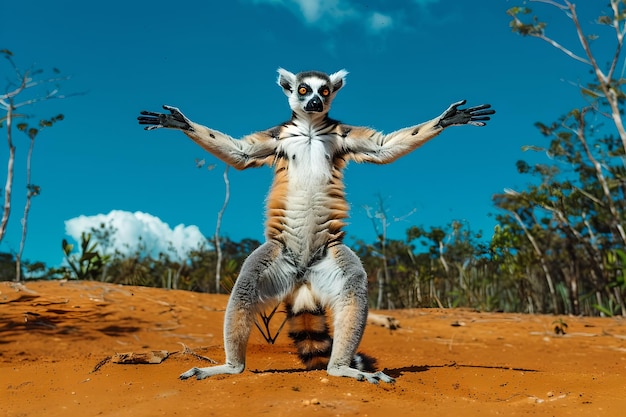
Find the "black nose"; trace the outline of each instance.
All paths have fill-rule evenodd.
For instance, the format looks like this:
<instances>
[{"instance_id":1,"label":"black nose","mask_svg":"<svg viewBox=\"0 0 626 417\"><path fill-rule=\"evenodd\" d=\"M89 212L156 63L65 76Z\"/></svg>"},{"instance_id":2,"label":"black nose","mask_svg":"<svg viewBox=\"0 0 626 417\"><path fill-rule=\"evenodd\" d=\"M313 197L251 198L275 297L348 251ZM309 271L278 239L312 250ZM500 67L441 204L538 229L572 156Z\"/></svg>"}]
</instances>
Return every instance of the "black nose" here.
<instances>
[{"instance_id":1,"label":"black nose","mask_svg":"<svg viewBox=\"0 0 626 417\"><path fill-rule=\"evenodd\" d=\"M305 107L305 111L314 112L321 112L323 109L323 104L321 100L318 96L315 96L308 101Z\"/></svg>"}]
</instances>

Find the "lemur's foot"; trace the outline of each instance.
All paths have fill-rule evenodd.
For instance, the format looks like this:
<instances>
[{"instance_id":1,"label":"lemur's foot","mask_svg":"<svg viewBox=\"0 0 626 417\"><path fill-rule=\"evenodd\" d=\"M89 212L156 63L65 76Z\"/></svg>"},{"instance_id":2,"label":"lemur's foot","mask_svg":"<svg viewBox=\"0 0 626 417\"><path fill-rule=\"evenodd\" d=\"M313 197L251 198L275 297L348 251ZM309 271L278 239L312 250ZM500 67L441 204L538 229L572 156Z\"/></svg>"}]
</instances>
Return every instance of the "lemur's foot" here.
<instances>
[{"instance_id":1,"label":"lemur's foot","mask_svg":"<svg viewBox=\"0 0 626 417\"><path fill-rule=\"evenodd\" d=\"M194 376L199 380L201 380L211 376L226 374L238 374L243 372L244 366L236 366L228 364L216 366L201 368L194 367L180 375L179 379L184 380Z\"/></svg>"},{"instance_id":2,"label":"lemur's foot","mask_svg":"<svg viewBox=\"0 0 626 417\"><path fill-rule=\"evenodd\" d=\"M191 125L191 121L183 115L178 108L170 106L163 105L163 109L170 111L171 114L168 114L145 111L140 112L141 116L138 117L139 124L146 125L145 130L151 130L161 128L168 128L184 130L192 130Z\"/></svg>"},{"instance_id":3,"label":"lemur's foot","mask_svg":"<svg viewBox=\"0 0 626 417\"><path fill-rule=\"evenodd\" d=\"M387 375L381 371L375 372L364 372L357 369L346 366L340 366L336 367L330 367L327 369L327 373L332 376L350 377L361 381L365 380L373 384L377 384L381 381L388 383L394 383L395 379Z\"/></svg>"},{"instance_id":4,"label":"lemur's foot","mask_svg":"<svg viewBox=\"0 0 626 417\"><path fill-rule=\"evenodd\" d=\"M477 126L486 126L485 122L490 120L489 115L495 114L495 110L492 110L490 104L485 104L465 109L459 109L458 107L465 104L467 100L461 100L461 101L454 103L440 116L439 125L443 128L455 125L465 125L467 124Z\"/></svg>"}]
</instances>

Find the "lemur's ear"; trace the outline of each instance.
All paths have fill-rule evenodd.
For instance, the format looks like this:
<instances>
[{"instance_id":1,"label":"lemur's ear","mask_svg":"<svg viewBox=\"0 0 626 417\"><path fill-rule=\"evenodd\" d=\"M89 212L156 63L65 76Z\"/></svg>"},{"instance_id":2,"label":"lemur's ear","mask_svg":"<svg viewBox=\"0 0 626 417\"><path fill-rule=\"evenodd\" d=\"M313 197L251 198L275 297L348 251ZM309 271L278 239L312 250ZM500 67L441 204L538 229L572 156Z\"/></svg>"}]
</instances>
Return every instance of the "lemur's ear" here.
<instances>
[{"instance_id":1,"label":"lemur's ear","mask_svg":"<svg viewBox=\"0 0 626 417\"><path fill-rule=\"evenodd\" d=\"M292 73L282 68L278 68L277 72L280 73L278 77L277 82L283 89L284 93L288 96L290 96L294 88L296 80L296 76Z\"/></svg>"},{"instance_id":2,"label":"lemur's ear","mask_svg":"<svg viewBox=\"0 0 626 417\"><path fill-rule=\"evenodd\" d=\"M342 88L345 83L345 78L348 74L348 72L344 69L341 70L329 75L333 89L333 92L335 92Z\"/></svg>"}]
</instances>

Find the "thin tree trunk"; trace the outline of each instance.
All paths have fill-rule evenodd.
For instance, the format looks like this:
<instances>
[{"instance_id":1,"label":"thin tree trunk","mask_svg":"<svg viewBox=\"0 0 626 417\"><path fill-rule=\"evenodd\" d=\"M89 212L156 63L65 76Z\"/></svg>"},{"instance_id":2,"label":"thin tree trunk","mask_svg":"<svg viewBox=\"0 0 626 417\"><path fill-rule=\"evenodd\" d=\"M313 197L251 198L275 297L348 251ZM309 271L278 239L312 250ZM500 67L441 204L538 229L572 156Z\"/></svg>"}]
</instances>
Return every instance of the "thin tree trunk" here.
<instances>
[{"instance_id":1,"label":"thin tree trunk","mask_svg":"<svg viewBox=\"0 0 626 417\"><path fill-rule=\"evenodd\" d=\"M388 262L386 254L386 216L383 219L383 234L381 238L381 246L383 266L384 286L380 288L382 292L383 290L389 288L390 281L390 277L388 267ZM391 302L390 298L391 298L390 294L386 294L385 307L387 308L391 308L390 304ZM379 309L383 307L380 305Z\"/></svg>"},{"instance_id":2,"label":"thin tree trunk","mask_svg":"<svg viewBox=\"0 0 626 417\"><path fill-rule=\"evenodd\" d=\"M612 85L611 85L613 70L610 71L608 76L603 73L593 55L589 45L588 38L584 33L580 24L576 11L575 4L566 1L571 17L575 25L580 42L592 66L601 89L611 108L611 117L621 139L623 148L626 152L626 130L623 124L621 113L619 106L619 99ZM613 69L618 61L623 42L623 35L617 27L617 44L616 53L611 68ZM614 13L614 22L619 22L621 18L616 1L612 0L611 3Z\"/></svg>"},{"instance_id":3,"label":"thin tree trunk","mask_svg":"<svg viewBox=\"0 0 626 417\"><path fill-rule=\"evenodd\" d=\"M376 308L378 309L382 309L383 300L384 294L384 273L380 270L378 270L377 277L378 286L378 290Z\"/></svg>"},{"instance_id":4,"label":"thin tree trunk","mask_svg":"<svg viewBox=\"0 0 626 417\"><path fill-rule=\"evenodd\" d=\"M223 215L227 207L229 201L230 195L230 184L228 176L229 165L226 165L223 175L225 186L225 196L224 201L222 207L218 213L217 217L216 228L214 238L215 245L217 258L216 265L216 270L215 289L216 293L220 293L222 255L220 237L220 231Z\"/></svg>"},{"instance_id":5,"label":"thin tree trunk","mask_svg":"<svg viewBox=\"0 0 626 417\"><path fill-rule=\"evenodd\" d=\"M626 232L622 226L620 216L613 200L608 183L602 171L602 166L593 155L587 143L584 130L585 130L585 115L589 108L584 108L581 112L578 122L578 128L574 132L584 149L587 156L594 168L597 179L601 186L604 195L607 201L608 208L611 215L611 223L612 227L618 234L623 244L626 244Z\"/></svg>"},{"instance_id":6,"label":"thin tree trunk","mask_svg":"<svg viewBox=\"0 0 626 417\"><path fill-rule=\"evenodd\" d=\"M174 289L178 289L178 285L185 263L184 265L184 260L181 259L181 262L175 273L174 277L171 284L171 288Z\"/></svg>"},{"instance_id":7,"label":"thin tree trunk","mask_svg":"<svg viewBox=\"0 0 626 417\"><path fill-rule=\"evenodd\" d=\"M614 295L618 304L620 305L621 314L623 317L626 316L626 305L624 299L621 295L620 288L616 285L613 289Z\"/></svg>"},{"instance_id":8,"label":"thin tree trunk","mask_svg":"<svg viewBox=\"0 0 626 417\"><path fill-rule=\"evenodd\" d=\"M26 163L26 172L27 194L23 217L21 221L22 225L22 232L19 250L16 256L16 280L18 283L21 279L21 261L25 245L27 234L28 218L30 210L32 198L38 194L38 189L31 182L31 163L35 140L35 136L30 136L30 143Z\"/></svg>"},{"instance_id":9,"label":"thin tree trunk","mask_svg":"<svg viewBox=\"0 0 626 417\"><path fill-rule=\"evenodd\" d=\"M518 214L514 211L510 211L522 228L534 249L536 254L540 261L541 266L544 272L547 283L551 297L553 306L552 306L554 314L558 314L558 300L556 294L555 289L548 265L542 252L533 236L528 229Z\"/></svg>"},{"instance_id":10,"label":"thin tree trunk","mask_svg":"<svg viewBox=\"0 0 626 417\"><path fill-rule=\"evenodd\" d=\"M7 116L6 120L7 124L7 136L9 151L9 156L7 170L7 177L5 187L3 216L0 225L0 240L1 242L5 234L10 215L11 205L11 197L13 180L15 153L15 147L12 141L12 129L13 109L13 105L11 101L9 101L9 105L7 111Z\"/></svg>"},{"instance_id":11,"label":"thin tree trunk","mask_svg":"<svg viewBox=\"0 0 626 417\"><path fill-rule=\"evenodd\" d=\"M444 255L444 248L443 241L439 241L438 244L439 254L440 258L439 259L443 267L446 274L446 279L449 275L449 267Z\"/></svg>"},{"instance_id":12,"label":"thin tree trunk","mask_svg":"<svg viewBox=\"0 0 626 417\"><path fill-rule=\"evenodd\" d=\"M22 278L21 275L21 262L22 256L24 249L27 232L27 218L30 210L31 202L31 198L29 190L27 197L24 210L24 216L21 221L22 225L22 232L20 244L18 252L16 255L16 274L15 281L20 282Z\"/></svg>"},{"instance_id":13,"label":"thin tree trunk","mask_svg":"<svg viewBox=\"0 0 626 417\"><path fill-rule=\"evenodd\" d=\"M387 220L382 199L379 195L379 211L372 215L369 207L365 207L367 215L371 220L377 239L381 246L382 269L377 272L378 293L377 295L376 308L380 309L384 308L385 291L385 287L390 281L386 255L386 240ZM376 221L378 217L382 228L382 233L379 229L377 222ZM387 297L389 300L389 296L387 293Z\"/></svg>"}]
</instances>

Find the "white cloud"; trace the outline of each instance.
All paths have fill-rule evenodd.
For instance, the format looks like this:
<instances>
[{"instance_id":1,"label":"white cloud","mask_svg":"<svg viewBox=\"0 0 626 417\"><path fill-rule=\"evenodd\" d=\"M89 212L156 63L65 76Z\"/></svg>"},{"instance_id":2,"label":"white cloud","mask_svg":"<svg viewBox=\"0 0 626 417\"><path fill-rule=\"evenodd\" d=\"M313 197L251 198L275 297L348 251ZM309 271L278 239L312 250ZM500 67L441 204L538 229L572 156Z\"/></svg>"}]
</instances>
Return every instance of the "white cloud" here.
<instances>
[{"instance_id":1,"label":"white cloud","mask_svg":"<svg viewBox=\"0 0 626 417\"><path fill-rule=\"evenodd\" d=\"M347 22L361 24L367 32L378 34L386 30L403 28L402 22L406 22L407 15L421 15L428 14L428 7L442 0L413 0L407 3L392 3L381 0L365 3L358 0L246 0L254 4L268 4L287 9L302 20L306 25L325 31L333 29Z\"/></svg>"},{"instance_id":2,"label":"white cloud","mask_svg":"<svg viewBox=\"0 0 626 417\"><path fill-rule=\"evenodd\" d=\"M394 23L393 19L392 17L378 12L374 12L369 19L369 26L372 31L378 32L391 29Z\"/></svg>"},{"instance_id":3,"label":"white cloud","mask_svg":"<svg viewBox=\"0 0 626 417\"><path fill-rule=\"evenodd\" d=\"M300 10L306 21L310 23L314 23L320 18L322 6L321 2L315 1L299 0L294 1L299 6Z\"/></svg>"},{"instance_id":4,"label":"white cloud","mask_svg":"<svg viewBox=\"0 0 626 417\"><path fill-rule=\"evenodd\" d=\"M251 0L255 4L265 3L283 7L288 9L297 16L303 19L304 23L310 26L314 26L319 29L328 30L347 22L361 22L368 31L378 32L385 28L391 27L393 19L390 15L380 12L372 12L357 1L349 0Z\"/></svg>"},{"instance_id":5,"label":"white cloud","mask_svg":"<svg viewBox=\"0 0 626 417\"><path fill-rule=\"evenodd\" d=\"M73 238L76 242L80 242L82 232L88 232L92 229L99 229L101 224L110 225L115 231L111 247L106 249L106 254L112 254L116 250L125 255L132 254L139 250L142 254L158 257L159 253L165 253L177 259L184 259L190 251L197 248L206 243L206 239L200 232L197 226L187 226L180 224L172 228L157 217L147 213L114 210L107 214L99 214L91 216L81 216L70 219L65 222L66 234Z\"/></svg>"}]
</instances>

